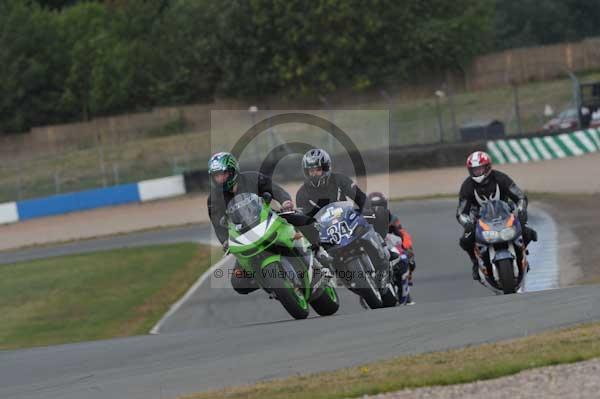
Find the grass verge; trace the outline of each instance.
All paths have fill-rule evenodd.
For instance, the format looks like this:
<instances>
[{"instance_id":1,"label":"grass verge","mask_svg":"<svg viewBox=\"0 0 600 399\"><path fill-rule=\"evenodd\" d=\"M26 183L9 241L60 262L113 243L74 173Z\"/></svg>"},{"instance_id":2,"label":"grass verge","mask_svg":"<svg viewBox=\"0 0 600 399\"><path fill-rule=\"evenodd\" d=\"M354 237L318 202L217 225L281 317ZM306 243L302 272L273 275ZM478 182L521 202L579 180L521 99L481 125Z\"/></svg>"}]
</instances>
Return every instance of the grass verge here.
<instances>
[{"instance_id":1,"label":"grass verge","mask_svg":"<svg viewBox=\"0 0 600 399\"><path fill-rule=\"evenodd\" d=\"M600 322L514 340L441 352L437 352L399 358L336 371L262 382L254 385L205 392L183 397L187 399L223 398L268 399L287 399L304 398L325 399L357 397L425 386L459 384L511 375L530 368L569 363L600 357Z\"/></svg>"},{"instance_id":2,"label":"grass verge","mask_svg":"<svg viewBox=\"0 0 600 399\"><path fill-rule=\"evenodd\" d=\"M19 263L0 266L0 312L3 316L0 325L0 349L12 349L35 346L59 344L144 334L159 320L171 304L177 300L210 265L211 247L194 244L174 244L107 251Z\"/></svg>"}]
</instances>

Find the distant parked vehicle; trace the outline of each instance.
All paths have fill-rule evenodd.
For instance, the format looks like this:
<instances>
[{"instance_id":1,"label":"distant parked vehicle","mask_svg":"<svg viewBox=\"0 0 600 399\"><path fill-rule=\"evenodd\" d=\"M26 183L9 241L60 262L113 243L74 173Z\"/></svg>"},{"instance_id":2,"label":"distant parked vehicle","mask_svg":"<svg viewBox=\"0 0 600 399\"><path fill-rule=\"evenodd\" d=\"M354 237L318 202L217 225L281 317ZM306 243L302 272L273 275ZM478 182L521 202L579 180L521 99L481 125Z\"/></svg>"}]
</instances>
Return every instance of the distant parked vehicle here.
<instances>
[{"instance_id":1,"label":"distant parked vehicle","mask_svg":"<svg viewBox=\"0 0 600 399\"><path fill-rule=\"evenodd\" d=\"M600 111L597 111L592 114L591 122L590 120L589 128L599 128L600 126Z\"/></svg>"},{"instance_id":2,"label":"distant parked vehicle","mask_svg":"<svg viewBox=\"0 0 600 399\"><path fill-rule=\"evenodd\" d=\"M553 132L572 129L576 129L578 125L578 120L579 116L576 108L571 108L561 112L557 117L552 119L545 124L544 123L543 130L546 132Z\"/></svg>"}]
</instances>

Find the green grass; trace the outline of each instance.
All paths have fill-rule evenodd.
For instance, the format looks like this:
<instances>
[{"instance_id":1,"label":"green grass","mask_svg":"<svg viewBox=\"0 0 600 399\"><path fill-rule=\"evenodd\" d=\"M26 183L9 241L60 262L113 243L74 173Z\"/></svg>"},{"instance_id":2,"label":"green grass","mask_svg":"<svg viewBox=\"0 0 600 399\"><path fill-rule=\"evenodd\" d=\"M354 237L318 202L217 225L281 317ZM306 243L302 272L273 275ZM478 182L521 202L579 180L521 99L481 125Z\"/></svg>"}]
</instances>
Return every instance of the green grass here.
<instances>
[{"instance_id":1,"label":"green grass","mask_svg":"<svg viewBox=\"0 0 600 399\"><path fill-rule=\"evenodd\" d=\"M0 312L2 319L0 326L0 349L9 349L113 338L147 333L169 308L210 265L211 247L192 244L167 245L116 250L26 262L0 266Z\"/></svg>"},{"instance_id":2,"label":"green grass","mask_svg":"<svg viewBox=\"0 0 600 399\"><path fill-rule=\"evenodd\" d=\"M600 322L559 331L546 333L525 338L442 352L437 352L398 358L335 371L262 382L254 385L205 392L184 397L188 399L242 399L298 399L303 398L320 399L349 398L395 391L407 388L465 383L510 375L531 368L575 362L600 357Z\"/></svg>"}]
</instances>

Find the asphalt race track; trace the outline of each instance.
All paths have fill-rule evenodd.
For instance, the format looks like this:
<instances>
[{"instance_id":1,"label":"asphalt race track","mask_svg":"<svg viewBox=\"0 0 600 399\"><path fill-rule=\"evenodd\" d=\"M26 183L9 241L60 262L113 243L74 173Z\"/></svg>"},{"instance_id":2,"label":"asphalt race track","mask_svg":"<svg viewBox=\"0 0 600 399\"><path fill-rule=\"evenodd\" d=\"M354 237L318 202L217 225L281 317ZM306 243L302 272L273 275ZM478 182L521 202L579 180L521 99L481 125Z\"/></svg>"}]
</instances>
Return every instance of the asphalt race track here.
<instances>
[{"instance_id":1,"label":"asphalt race track","mask_svg":"<svg viewBox=\"0 0 600 399\"><path fill-rule=\"evenodd\" d=\"M450 200L435 200L437 201L403 202L395 204L393 209L399 216L403 224L413 236L417 262L413 299L418 304L464 298L482 297L490 295L489 291L479 284L473 283L468 258L458 246L461 229L454 217L455 202ZM272 300L263 292L256 292L243 297L231 290L228 280L233 264L228 263L221 268L221 274L226 278L216 279L211 275L188 301L173 316L168 318L160 328L160 332L176 332L194 329L235 326L258 322L286 320L289 316L282 306ZM360 306L357 296L344 289L340 289L341 305L339 315L367 311Z\"/></svg>"},{"instance_id":2,"label":"asphalt race track","mask_svg":"<svg viewBox=\"0 0 600 399\"><path fill-rule=\"evenodd\" d=\"M600 319L600 289L596 286L578 287L508 296L495 296L471 280L467 258L456 245L460 230L454 218L455 201L446 200L401 202L393 207L414 237L417 256L414 292L415 306L367 311L359 307L357 297L346 292L341 293L342 307L337 315L298 321L291 320L278 303L268 299L261 290L244 297L227 289L211 288L211 278L172 316L165 321L158 335L13 351L0 351L0 398L169 398L206 389L247 383L294 374L334 369L398 355L444 349L526 335L547 329ZM207 226L135 234L107 239L85 241L80 249L75 242L67 248L39 248L3 254L18 259L31 259L43 256L128 246L184 241L206 241ZM530 221L534 227L543 222L532 208Z\"/></svg>"}]
</instances>

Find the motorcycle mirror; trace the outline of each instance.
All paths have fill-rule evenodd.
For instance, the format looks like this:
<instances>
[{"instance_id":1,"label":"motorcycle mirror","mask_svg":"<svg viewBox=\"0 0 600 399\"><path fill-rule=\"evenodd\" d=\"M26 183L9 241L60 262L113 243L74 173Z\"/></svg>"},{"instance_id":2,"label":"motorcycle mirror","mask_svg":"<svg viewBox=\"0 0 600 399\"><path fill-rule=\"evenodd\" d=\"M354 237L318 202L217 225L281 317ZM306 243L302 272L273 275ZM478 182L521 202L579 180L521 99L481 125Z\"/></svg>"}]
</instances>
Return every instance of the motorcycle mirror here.
<instances>
[{"instance_id":1,"label":"motorcycle mirror","mask_svg":"<svg viewBox=\"0 0 600 399\"><path fill-rule=\"evenodd\" d=\"M267 192L263 193L262 197L266 204L270 204L272 197L271 193Z\"/></svg>"}]
</instances>

